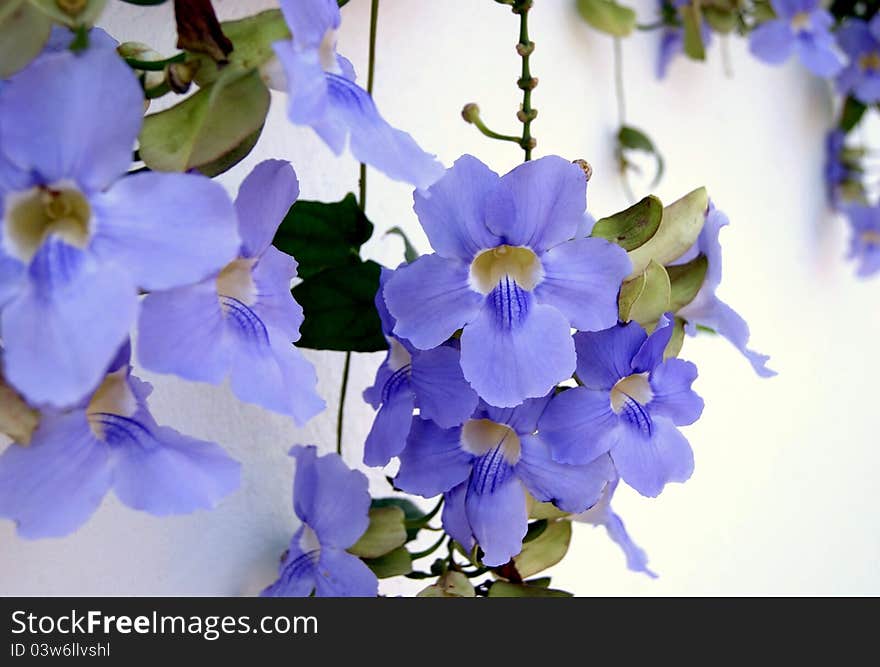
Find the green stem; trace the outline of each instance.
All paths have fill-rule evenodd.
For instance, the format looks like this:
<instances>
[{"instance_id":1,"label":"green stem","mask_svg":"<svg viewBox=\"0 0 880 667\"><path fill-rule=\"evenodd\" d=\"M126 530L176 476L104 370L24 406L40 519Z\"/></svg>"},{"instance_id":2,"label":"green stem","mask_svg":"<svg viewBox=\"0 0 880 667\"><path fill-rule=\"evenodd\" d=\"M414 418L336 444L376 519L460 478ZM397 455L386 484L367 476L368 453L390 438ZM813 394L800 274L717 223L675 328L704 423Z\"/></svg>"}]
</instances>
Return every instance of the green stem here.
<instances>
[{"instance_id":1,"label":"green stem","mask_svg":"<svg viewBox=\"0 0 880 667\"><path fill-rule=\"evenodd\" d=\"M408 529L425 527L436 515L440 510L444 501L444 497L441 496L435 507L428 513L423 516L413 520L405 522L405 527Z\"/></svg>"},{"instance_id":2,"label":"green stem","mask_svg":"<svg viewBox=\"0 0 880 667\"><path fill-rule=\"evenodd\" d=\"M147 61L134 58L125 58L125 62L134 69L145 71L162 71L169 64L183 62L186 57L186 53L182 52L164 60L153 60Z\"/></svg>"},{"instance_id":3,"label":"green stem","mask_svg":"<svg viewBox=\"0 0 880 667\"><path fill-rule=\"evenodd\" d=\"M617 112L619 128L623 128L626 124L626 106L623 71L623 63L622 42L620 37L613 37L613 61L615 94L617 105ZM623 160L622 155L618 155L620 163L619 168L621 176L623 189L629 201L635 201L635 197L628 177L627 166Z\"/></svg>"},{"instance_id":4,"label":"green stem","mask_svg":"<svg viewBox=\"0 0 880 667\"><path fill-rule=\"evenodd\" d=\"M374 83L375 67L376 43L379 0L371 0L371 6L369 44L367 92L372 97ZM344 364L339 406L337 417L337 453L342 455L342 445L344 414L344 409L350 370L351 352L347 350ZM366 207L367 181L366 164L361 163L359 170L359 206L363 212Z\"/></svg>"},{"instance_id":5,"label":"green stem","mask_svg":"<svg viewBox=\"0 0 880 667\"><path fill-rule=\"evenodd\" d=\"M483 135L493 139L513 142L521 145L521 137L509 135L504 135L496 132L487 127L479 116L475 116L471 121Z\"/></svg>"},{"instance_id":6,"label":"green stem","mask_svg":"<svg viewBox=\"0 0 880 667\"><path fill-rule=\"evenodd\" d=\"M523 125L520 145L524 151L524 161L531 161L532 151L536 143L531 134L531 124L538 113L531 107L531 94L537 83L537 79L532 77L530 70L530 56L533 52L535 47L534 43L530 41L528 30L528 14L532 6L532 0L519 0L512 10L520 16L519 42L517 46L517 51L522 61L521 74L518 85L523 92L522 108L518 117Z\"/></svg>"},{"instance_id":7,"label":"green stem","mask_svg":"<svg viewBox=\"0 0 880 667\"><path fill-rule=\"evenodd\" d=\"M436 551L443 543L449 537L444 533L433 545L422 551L410 554L413 561L423 558L430 555Z\"/></svg>"}]
</instances>

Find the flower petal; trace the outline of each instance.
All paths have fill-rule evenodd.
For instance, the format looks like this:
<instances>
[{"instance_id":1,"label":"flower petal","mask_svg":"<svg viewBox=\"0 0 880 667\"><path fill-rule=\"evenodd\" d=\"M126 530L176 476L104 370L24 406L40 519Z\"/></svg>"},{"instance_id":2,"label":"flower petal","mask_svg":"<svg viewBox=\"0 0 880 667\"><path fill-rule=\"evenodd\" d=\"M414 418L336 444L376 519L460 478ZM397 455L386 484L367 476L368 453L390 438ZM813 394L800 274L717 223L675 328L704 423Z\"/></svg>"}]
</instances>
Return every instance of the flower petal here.
<instances>
[{"instance_id":1,"label":"flower petal","mask_svg":"<svg viewBox=\"0 0 880 667\"><path fill-rule=\"evenodd\" d=\"M396 335L409 340L416 347L424 350L436 347L477 316L484 297L470 287L468 279L468 266L459 261L446 259L434 254L422 256L412 263L396 270L384 288L384 299L390 313L397 321L393 331Z\"/></svg>"},{"instance_id":2,"label":"flower petal","mask_svg":"<svg viewBox=\"0 0 880 667\"><path fill-rule=\"evenodd\" d=\"M339 28L341 21L341 14L336 0L280 0L281 9L285 19L292 33L297 46L315 48L319 46L324 38L327 31Z\"/></svg>"},{"instance_id":3,"label":"flower petal","mask_svg":"<svg viewBox=\"0 0 880 667\"><path fill-rule=\"evenodd\" d=\"M302 526L294 535L289 548L282 560L279 570L279 578L260 593L260 597L308 597L315 591L317 575L317 565L314 559L314 554L308 553L303 553L299 546L303 528Z\"/></svg>"},{"instance_id":4,"label":"flower petal","mask_svg":"<svg viewBox=\"0 0 880 667\"><path fill-rule=\"evenodd\" d=\"M697 368L693 363L674 358L668 360L661 364L651 373L650 380L653 397L649 403L649 407L652 413L668 417L676 426L682 426L694 423L702 413L704 402L690 387L697 376Z\"/></svg>"},{"instance_id":5,"label":"flower petal","mask_svg":"<svg viewBox=\"0 0 880 667\"><path fill-rule=\"evenodd\" d=\"M215 273L236 256L240 245L234 208L221 184L199 175L146 172L123 178L107 191L96 196L92 201L97 224L91 248L105 261L116 263L126 269L139 287L149 290L167 289L197 282Z\"/></svg>"},{"instance_id":6,"label":"flower petal","mask_svg":"<svg viewBox=\"0 0 880 667\"><path fill-rule=\"evenodd\" d=\"M50 403L59 407L75 403L96 386L119 348L125 341L136 318L138 304L136 291L123 272L112 266L100 267L85 253L54 237L46 241L31 261L26 287L2 310L2 328L5 351L5 376L33 404Z\"/></svg>"},{"instance_id":7,"label":"flower petal","mask_svg":"<svg viewBox=\"0 0 880 667\"><path fill-rule=\"evenodd\" d=\"M588 387L598 389L610 389L619 380L633 373L632 361L647 338L645 331L635 321L624 325L618 325L602 331L577 333L574 338L578 361L577 372L579 379Z\"/></svg>"},{"instance_id":8,"label":"flower petal","mask_svg":"<svg viewBox=\"0 0 880 667\"><path fill-rule=\"evenodd\" d=\"M618 439L611 451L611 456L615 466L621 477L627 484L644 496L655 497L661 493L665 485L670 482L683 482L690 478L694 467L693 453L687 440L675 426L671 420L658 416L652 420L651 435L647 438L643 432L623 423L617 429Z\"/></svg>"},{"instance_id":9,"label":"flower petal","mask_svg":"<svg viewBox=\"0 0 880 667\"><path fill-rule=\"evenodd\" d=\"M228 376L230 362L226 326L214 279L188 287L152 293L143 300L138 325L137 349L139 362L145 368L154 372L175 374L187 380L219 384Z\"/></svg>"},{"instance_id":10,"label":"flower petal","mask_svg":"<svg viewBox=\"0 0 880 667\"><path fill-rule=\"evenodd\" d=\"M289 162L282 160L265 160L257 165L242 182L234 203L239 222L238 229L245 257L254 257L262 253L269 247L281 222L299 195L299 183L295 173Z\"/></svg>"},{"instance_id":11,"label":"flower petal","mask_svg":"<svg viewBox=\"0 0 880 667\"><path fill-rule=\"evenodd\" d=\"M467 493L468 484L466 481L459 484L444 494L444 504L441 518L442 524L448 535L461 545L468 553L472 550L476 542L467 517L465 501Z\"/></svg>"},{"instance_id":12,"label":"flower petal","mask_svg":"<svg viewBox=\"0 0 880 667\"><path fill-rule=\"evenodd\" d=\"M795 50L801 62L811 73L823 78L832 78L841 71L843 64L832 46L834 45L811 39L807 40L800 39L796 41Z\"/></svg>"},{"instance_id":13,"label":"flower petal","mask_svg":"<svg viewBox=\"0 0 880 667\"><path fill-rule=\"evenodd\" d=\"M530 293L520 289L516 283L507 278L489 296L478 317L464 328L461 338L461 364L464 375L480 396L490 404L503 407L516 406L527 398L543 397L558 383L572 376L576 362L574 346L567 319L553 307L536 303Z\"/></svg>"},{"instance_id":14,"label":"flower petal","mask_svg":"<svg viewBox=\"0 0 880 667\"><path fill-rule=\"evenodd\" d=\"M460 351L450 346L441 346L434 349L415 354L412 359L412 367L411 382L422 417L433 421L443 428L449 428L460 425L472 415L478 404L478 396L465 379L460 364Z\"/></svg>"},{"instance_id":15,"label":"flower petal","mask_svg":"<svg viewBox=\"0 0 880 667\"><path fill-rule=\"evenodd\" d=\"M468 487L465 502L466 514L473 533L484 553L483 563L490 566L498 566L506 563L522 550L522 541L527 531L528 521L525 492L521 483L507 464L502 461L500 469L496 470L489 466L491 453L479 458L484 460L480 469L476 463Z\"/></svg>"},{"instance_id":16,"label":"flower petal","mask_svg":"<svg viewBox=\"0 0 880 667\"><path fill-rule=\"evenodd\" d=\"M781 20L771 20L760 25L752 31L749 43L750 51L759 59L770 64L779 64L787 60L791 53L795 42L795 36L789 24Z\"/></svg>"},{"instance_id":17,"label":"flower petal","mask_svg":"<svg viewBox=\"0 0 880 667\"><path fill-rule=\"evenodd\" d=\"M22 281L26 274L24 264L18 260L5 254L0 247L0 310L10 300L15 296L22 287Z\"/></svg>"},{"instance_id":18,"label":"flower petal","mask_svg":"<svg viewBox=\"0 0 880 667\"><path fill-rule=\"evenodd\" d=\"M555 307L567 317L572 327L582 331L596 331L616 325L618 314L618 293L621 283L632 270L631 262L622 248L603 239L593 238L584 238L560 244L540 256L545 276L535 289L535 297L539 302Z\"/></svg>"},{"instance_id":19,"label":"flower petal","mask_svg":"<svg viewBox=\"0 0 880 667\"><path fill-rule=\"evenodd\" d=\"M347 128L349 132L349 148L353 156L360 162L368 164L393 179L410 183L419 189L425 189L442 176L443 166L435 157L423 151L409 134L394 128L381 117L372 98L364 90L348 79L332 74L327 74L327 122L336 123Z\"/></svg>"},{"instance_id":20,"label":"flower petal","mask_svg":"<svg viewBox=\"0 0 880 667\"><path fill-rule=\"evenodd\" d=\"M433 249L442 257L471 261L478 252L500 245L500 239L486 227L489 220L494 214L504 217L512 216L512 202L507 198L490 206L491 195L501 188L501 178L478 159L470 155L464 155L456 160L451 168L425 192L415 192L414 197L414 209ZM509 216L503 216L505 209Z\"/></svg>"},{"instance_id":21,"label":"flower petal","mask_svg":"<svg viewBox=\"0 0 880 667\"><path fill-rule=\"evenodd\" d=\"M300 339L299 330L304 320L303 309L295 300L291 292L291 283L296 276L297 264L294 258L282 252L273 246L269 246L263 252L254 266L251 273L257 295L257 301L253 304L252 309L266 325L283 331L290 340L295 342Z\"/></svg>"},{"instance_id":22,"label":"flower petal","mask_svg":"<svg viewBox=\"0 0 880 667\"><path fill-rule=\"evenodd\" d=\"M98 191L108 186L126 170L131 163L134 144L142 123L143 95L135 75L113 49L93 48L77 55L68 50L45 55L5 84L0 103L0 141L7 158L21 170L36 173L41 181L48 184L65 179L72 179L87 191Z\"/></svg>"},{"instance_id":23,"label":"flower petal","mask_svg":"<svg viewBox=\"0 0 880 667\"><path fill-rule=\"evenodd\" d=\"M565 512L583 512L598 501L609 480L616 476L609 456L604 455L585 465L568 465L559 463L553 460L550 449L540 436L527 435L521 437L521 457L515 468L517 475L531 494L538 500L544 502L551 502Z\"/></svg>"},{"instance_id":24,"label":"flower petal","mask_svg":"<svg viewBox=\"0 0 880 667\"><path fill-rule=\"evenodd\" d=\"M329 107L327 78L316 53L308 50L304 52L296 49L292 41L280 41L273 44L273 49L282 67L288 96L287 111L289 120L295 124L315 125L321 123L327 115ZM320 132L322 137L336 154L340 154L344 148L345 136L343 128L338 128L331 138Z\"/></svg>"},{"instance_id":25,"label":"flower petal","mask_svg":"<svg viewBox=\"0 0 880 667\"><path fill-rule=\"evenodd\" d=\"M378 581L376 576L359 558L340 549L324 547L321 551L316 573L316 597L375 597L378 593Z\"/></svg>"},{"instance_id":26,"label":"flower petal","mask_svg":"<svg viewBox=\"0 0 880 667\"><path fill-rule=\"evenodd\" d=\"M509 245L526 246L540 253L574 237L586 210L586 179L582 168L558 156L548 156L520 165L501 178L503 187L494 195L495 199L511 198L514 206L512 217L495 216L488 222L489 228Z\"/></svg>"},{"instance_id":27,"label":"flower petal","mask_svg":"<svg viewBox=\"0 0 880 667\"><path fill-rule=\"evenodd\" d=\"M333 453L318 457L316 447L295 446L289 452L297 461L293 492L294 508L298 517L314 530L322 546L345 549L351 546L363 535L369 524L368 514L370 503L367 478L361 472L349 469L338 455Z\"/></svg>"},{"instance_id":28,"label":"flower petal","mask_svg":"<svg viewBox=\"0 0 880 667\"><path fill-rule=\"evenodd\" d=\"M73 532L95 512L110 487L112 475L109 453L106 446L95 438L82 410L64 415L44 415L28 447L11 444L0 457L0 516L16 521L19 536L30 539L63 536Z\"/></svg>"},{"instance_id":29,"label":"flower petal","mask_svg":"<svg viewBox=\"0 0 880 667\"><path fill-rule=\"evenodd\" d=\"M369 466L380 467L385 466L394 457L399 455L405 448L412 423L415 400L410 384L404 380L401 384L395 384L390 393L386 392L383 402L377 413L370 431L365 441L364 456L364 463Z\"/></svg>"},{"instance_id":30,"label":"flower petal","mask_svg":"<svg viewBox=\"0 0 880 667\"><path fill-rule=\"evenodd\" d=\"M672 313L667 313L661 316L654 330L641 346L631 362L631 366L634 371L639 373L653 370L663 361L663 357L674 330Z\"/></svg>"},{"instance_id":31,"label":"flower petal","mask_svg":"<svg viewBox=\"0 0 880 667\"><path fill-rule=\"evenodd\" d=\"M540 437L550 448L554 460L564 464L583 465L595 460L610 449L614 442L614 434L618 419L611 408L609 393L607 391L576 387L562 392L553 398L539 421L538 428Z\"/></svg>"},{"instance_id":32,"label":"flower petal","mask_svg":"<svg viewBox=\"0 0 880 667\"><path fill-rule=\"evenodd\" d=\"M406 447L400 457L400 468L394 484L400 489L426 497L432 497L449 490L465 480L470 472L473 456L462 449L460 444L461 428L442 429L433 422L416 417L413 421Z\"/></svg>"}]
</instances>

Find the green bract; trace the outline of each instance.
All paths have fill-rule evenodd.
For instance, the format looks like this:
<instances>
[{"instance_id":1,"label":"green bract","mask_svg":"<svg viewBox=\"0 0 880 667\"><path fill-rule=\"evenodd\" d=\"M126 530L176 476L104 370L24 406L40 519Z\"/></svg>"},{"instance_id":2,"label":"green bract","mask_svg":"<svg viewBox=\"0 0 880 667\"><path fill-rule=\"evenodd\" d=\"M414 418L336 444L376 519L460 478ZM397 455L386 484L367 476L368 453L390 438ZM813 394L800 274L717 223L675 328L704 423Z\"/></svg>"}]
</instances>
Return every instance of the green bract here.
<instances>
[{"instance_id":1,"label":"green bract","mask_svg":"<svg viewBox=\"0 0 880 667\"><path fill-rule=\"evenodd\" d=\"M577 9L582 18L593 27L608 34L619 37L625 37L632 33L636 25L636 12L630 8L616 3L611 0L577 0Z\"/></svg>"},{"instance_id":2,"label":"green bract","mask_svg":"<svg viewBox=\"0 0 880 667\"><path fill-rule=\"evenodd\" d=\"M620 312L620 319L625 322L635 321L646 328L654 325L664 313L670 309L671 291L670 279L664 267L652 259L643 272L635 278L624 283L621 287L618 303Z\"/></svg>"},{"instance_id":3,"label":"green bract","mask_svg":"<svg viewBox=\"0 0 880 667\"><path fill-rule=\"evenodd\" d=\"M651 195L623 211L597 221L592 231L591 236L604 238L619 245L629 252L643 245L656 233L662 219L663 205L657 197Z\"/></svg>"},{"instance_id":4,"label":"green bract","mask_svg":"<svg viewBox=\"0 0 880 667\"><path fill-rule=\"evenodd\" d=\"M700 188L664 208L663 216L659 228L652 238L643 245L629 253L633 269L628 279L632 279L642 274L652 260L662 265L670 264L685 253L696 241L703 226L708 205L708 195L705 188Z\"/></svg>"},{"instance_id":5,"label":"green bract","mask_svg":"<svg viewBox=\"0 0 880 667\"><path fill-rule=\"evenodd\" d=\"M370 522L367 530L355 544L348 549L349 552L360 557L374 559L384 555L402 546L407 540L407 533L404 525L405 515L401 508L392 506L374 507L370 509L369 514Z\"/></svg>"},{"instance_id":6,"label":"green bract","mask_svg":"<svg viewBox=\"0 0 880 667\"><path fill-rule=\"evenodd\" d=\"M231 70L226 72L213 83L169 109L146 117L140 135L140 154L147 167L157 171L184 171L196 169L213 176L227 169L242 159L253 146L264 123L270 101L269 91L255 70L245 74Z\"/></svg>"},{"instance_id":7,"label":"green bract","mask_svg":"<svg viewBox=\"0 0 880 667\"><path fill-rule=\"evenodd\" d=\"M570 543L572 530L570 521L563 520L549 521L541 534L531 540L524 543L522 551L512 560L520 578L527 578L544 570L561 561L567 552Z\"/></svg>"},{"instance_id":8,"label":"green bract","mask_svg":"<svg viewBox=\"0 0 880 667\"><path fill-rule=\"evenodd\" d=\"M441 597L445 598L456 597L475 597L475 590L469 579L463 573L452 571L448 571L439 578L436 583L424 589L417 594L417 597Z\"/></svg>"}]
</instances>

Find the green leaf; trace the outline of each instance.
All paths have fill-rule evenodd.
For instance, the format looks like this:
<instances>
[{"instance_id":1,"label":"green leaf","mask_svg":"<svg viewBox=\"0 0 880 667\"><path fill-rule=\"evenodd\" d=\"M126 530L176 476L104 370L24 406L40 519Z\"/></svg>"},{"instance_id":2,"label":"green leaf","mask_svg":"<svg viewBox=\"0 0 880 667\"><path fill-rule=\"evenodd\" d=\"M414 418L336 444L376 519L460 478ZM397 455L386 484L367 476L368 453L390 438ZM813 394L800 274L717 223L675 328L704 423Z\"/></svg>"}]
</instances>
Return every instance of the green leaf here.
<instances>
[{"instance_id":1,"label":"green leaf","mask_svg":"<svg viewBox=\"0 0 880 667\"><path fill-rule=\"evenodd\" d=\"M425 516L421 509L408 499L392 497L386 498L377 498L372 500L371 504L371 508L391 507L391 506L400 508L404 512L405 524L417 522ZM416 538L420 529L417 527L407 528L407 542Z\"/></svg>"},{"instance_id":2,"label":"green leaf","mask_svg":"<svg viewBox=\"0 0 880 667\"><path fill-rule=\"evenodd\" d=\"M271 9L239 20L222 22L220 25L223 32L233 45L234 49L227 57L228 62L222 67L223 73L230 69L244 72L261 66L276 55L271 44L290 38L290 31L279 9ZM202 87L217 79L221 70L213 58L192 52L187 61L195 67L195 82Z\"/></svg>"},{"instance_id":3,"label":"green leaf","mask_svg":"<svg viewBox=\"0 0 880 667\"><path fill-rule=\"evenodd\" d=\"M673 332L669 342L665 348L663 356L664 360L678 356L683 346L685 333L684 328L685 322L681 317L676 317L673 324Z\"/></svg>"},{"instance_id":4,"label":"green leaf","mask_svg":"<svg viewBox=\"0 0 880 667\"><path fill-rule=\"evenodd\" d=\"M618 4L610 0L577 0L577 9L582 18L593 27L608 34L619 37L625 37L632 33L636 25L636 14L633 9Z\"/></svg>"},{"instance_id":5,"label":"green leaf","mask_svg":"<svg viewBox=\"0 0 880 667\"><path fill-rule=\"evenodd\" d=\"M77 12L69 12L64 10L57 0L29 0L30 3L42 11L46 16L50 17L53 21L72 28L79 26L90 26L94 24L106 5L106 0L87 0L84 6Z\"/></svg>"},{"instance_id":6,"label":"green leaf","mask_svg":"<svg viewBox=\"0 0 880 667\"><path fill-rule=\"evenodd\" d=\"M547 529L548 523L547 519L540 519L528 524L527 532L523 539L524 544L536 539Z\"/></svg>"},{"instance_id":7,"label":"green leaf","mask_svg":"<svg viewBox=\"0 0 880 667\"><path fill-rule=\"evenodd\" d=\"M475 597L475 590L469 579L463 573L450 570L440 577L436 583L424 589L417 594L417 597L463 598L470 598Z\"/></svg>"},{"instance_id":8,"label":"green leaf","mask_svg":"<svg viewBox=\"0 0 880 667\"><path fill-rule=\"evenodd\" d=\"M844 102L841 112L841 117L839 123L839 127L844 133L848 133L858 125L867 109L867 106L852 96L848 96Z\"/></svg>"},{"instance_id":9,"label":"green leaf","mask_svg":"<svg viewBox=\"0 0 880 667\"><path fill-rule=\"evenodd\" d=\"M24 0L12 1L0 9L0 80L8 78L28 65L42 50L48 40L52 26L52 21L48 16Z\"/></svg>"},{"instance_id":10,"label":"green leaf","mask_svg":"<svg viewBox=\"0 0 880 667\"><path fill-rule=\"evenodd\" d=\"M381 579L408 574L412 571L412 560L410 554L405 548L400 547L376 559L362 559L365 564Z\"/></svg>"},{"instance_id":11,"label":"green leaf","mask_svg":"<svg viewBox=\"0 0 880 667\"><path fill-rule=\"evenodd\" d=\"M670 309L671 289L670 280L666 270L662 265L652 259L641 275L634 279L624 283L620 288L619 301L620 319L625 322L635 321L645 327L655 324L663 313Z\"/></svg>"},{"instance_id":12,"label":"green leaf","mask_svg":"<svg viewBox=\"0 0 880 667\"><path fill-rule=\"evenodd\" d=\"M410 263L415 261L419 257L419 253L411 243L404 231L400 227L396 226L388 230L385 235L397 235L402 239L404 246L404 255L406 262Z\"/></svg>"},{"instance_id":13,"label":"green leaf","mask_svg":"<svg viewBox=\"0 0 880 667\"><path fill-rule=\"evenodd\" d=\"M690 303L695 298L703 284L708 268L708 259L703 255L699 255L696 259L684 264L666 267L671 286L670 310L676 312Z\"/></svg>"},{"instance_id":14,"label":"green leaf","mask_svg":"<svg viewBox=\"0 0 880 667\"><path fill-rule=\"evenodd\" d=\"M279 227L273 242L277 248L297 259L299 277L305 280L327 269L360 263L359 249L373 234L373 226L359 207L354 194L349 194L336 204L301 200L294 203Z\"/></svg>"},{"instance_id":15,"label":"green leaf","mask_svg":"<svg viewBox=\"0 0 880 667\"><path fill-rule=\"evenodd\" d=\"M702 15L700 3L695 0L690 4L686 5L679 10L681 15L684 29L684 51L687 56L695 60L705 60L705 47L703 43L702 30Z\"/></svg>"},{"instance_id":16,"label":"green leaf","mask_svg":"<svg viewBox=\"0 0 880 667\"><path fill-rule=\"evenodd\" d=\"M656 172L651 187L654 187L660 180L665 170L665 164L662 156L653 142L644 131L631 126L623 126L619 129L617 138L618 142L618 151L622 155L628 150L635 150L647 153L654 156L656 163Z\"/></svg>"},{"instance_id":17,"label":"green leaf","mask_svg":"<svg viewBox=\"0 0 880 667\"><path fill-rule=\"evenodd\" d=\"M367 530L355 544L349 548L348 552L360 557L374 559L384 555L403 545L407 540L407 534L404 525L405 514L401 508L393 506L371 508L369 512L370 521Z\"/></svg>"},{"instance_id":18,"label":"green leaf","mask_svg":"<svg viewBox=\"0 0 880 667\"><path fill-rule=\"evenodd\" d=\"M604 238L619 245L628 251L638 248L650 239L656 232L662 219L663 205L657 197L652 195L645 198L623 211L597 221L590 236Z\"/></svg>"},{"instance_id":19,"label":"green leaf","mask_svg":"<svg viewBox=\"0 0 880 667\"><path fill-rule=\"evenodd\" d=\"M490 586L488 597L513 597L546 598L573 597L571 593L565 591L538 586L523 584L517 584L501 581L496 581Z\"/></svg>"},{"instance_id":20,"label":"green leaf","mask_svg":"<svg viewBox=\"0 0 880 667\"><path fill-rule=\"evenodd\" d=\"M157 171L185 171L195 168L204 168L217 174L216 165L222 162L227 168L243 157L242 145L254 144L254 135L263 126L270 102L270 93L255 70L245 74L232 71L222 76L213 84L204 88L173 107L145 118L140 137L140 154L147 167Z\"/></svg>"},{"instance_id":21,"label":"green leaf","mask_svg":"<svg viewBox=\"0 0 880 667\"><path fill-rule=\"evenodd\" d=\"M564 520L559 520L547 524L545 529L535 538L524 543L522 551L512 559L517 572L521 578L526 578L544 570L561 561L567 552L570 544L572 530L570 521Z\"/></svg>"},{"instance_id":22,"label":"green leaf","mask_svg":"<svg viewBox=\"0 0 880 667\"><path fill-rule=\"evenodd\" d=\"M556 519L568 516L568 514L549 502L538 502L531 494L527 494L527 506L529 518L537 520L546 519Z\"/></svg>"},{"instance_id":23,"label":"green leaf","mask_svg":"<svg viewBox=\"0 0 880 667\"><path fill-rule=\"evenodd\" d=\"M659 228L652 238L643 245L628 254L634 267L628 281L642 274L652 259L662 265L670 264L688 250L696 241L703 226L708 205L708 194L705 188L700 188L665 207Z\"/></svg>"},{"instance_id":24,"label":"green leaf","mask_svg":"<svg viewBox=\"0 0 880 667\"><path fill-rule=\"evenodd\" d=\"M297 346L312 349L364 352L383 351L388 347L374 303L375 295L379 287L380 265L371 261L327 269L304 280L292 290L294 298L303 308L305 316Z\"/></svg>"},{"instance_id":25,"label":"green leaf","mask_svg":"<svg viewBox=\"0 0 880 667\"><path fill-rule=\"evenodd\" d=\"M738 25L738 15L734 9L725 7L703 6L701 8L703 16L706 21L714 31L723 34L729 34L735 30Z\"/></svg>"}]
</instances>

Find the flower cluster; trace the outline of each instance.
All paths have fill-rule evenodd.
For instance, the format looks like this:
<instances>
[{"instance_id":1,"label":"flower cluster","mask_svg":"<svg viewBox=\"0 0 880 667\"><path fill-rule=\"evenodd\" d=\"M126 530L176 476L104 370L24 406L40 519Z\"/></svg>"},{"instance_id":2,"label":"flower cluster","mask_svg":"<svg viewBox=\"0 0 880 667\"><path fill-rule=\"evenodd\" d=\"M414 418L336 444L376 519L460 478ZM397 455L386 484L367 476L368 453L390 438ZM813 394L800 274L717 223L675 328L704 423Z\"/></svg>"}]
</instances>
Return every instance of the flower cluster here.
<instances>
[{"instance_id":1,"label":"flower cluster","mask_svg":"<svg viewBox=\"0 0 880 667\"><path fill-rule=\"evenodd\" d=\"M686 44L686 35L694 20L696 3L686 0L661 0L662 32L657 63L659 78L664 77L675 54L683 53L695 59L703 59L703 47L708 45L713 31L723 34L735 31L748 35L750 50L755 57L769 64L780 64L795 56L810 73L832 83L839 96L839 122L826 136L825 180L829 204L849 220L851 235L849 258L856 262L858 276L869 276L880 270L876 257L880 251L880 238L876 221L877 195L872 186L870 149L851 140L849 136L869 108L880 100L880 17L874 4L832 3L830 10L819 0L777 0L744 3L712 3L701 7L700 35L691 29L692 40Z\"/></svg>"}]
</instances>

